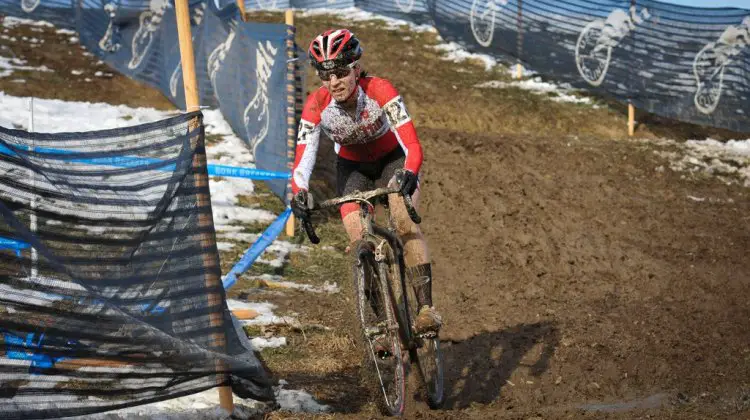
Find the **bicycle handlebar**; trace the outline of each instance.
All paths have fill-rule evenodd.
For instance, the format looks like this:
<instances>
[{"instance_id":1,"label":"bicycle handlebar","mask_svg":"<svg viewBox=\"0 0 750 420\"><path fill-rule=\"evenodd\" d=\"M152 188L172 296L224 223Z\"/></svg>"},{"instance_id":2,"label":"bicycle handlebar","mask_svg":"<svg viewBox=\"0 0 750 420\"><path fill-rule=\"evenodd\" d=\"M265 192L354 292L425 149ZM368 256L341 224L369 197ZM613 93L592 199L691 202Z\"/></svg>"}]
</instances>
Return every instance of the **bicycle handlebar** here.
<instances>
[{"instance_id":1,"label":"bicycle handlebar","mask_svg":"<svg viewBox=\"0 0 750 420\"><path fill-rule=\"evenodd\" d=\"M350 202L368 202L372 199L380 196L397 193L402 195L408 213L412 221L417 224L421 224L421 218L414 207L411 196L401 194L400 188L378 188L378 189L362 192L355 192L348 195L327 200L313 207L312 211L317 211ZM311 243L318 244L320 241L311 222L302 220L302 224Z\"/></svg>"}]
</instances>

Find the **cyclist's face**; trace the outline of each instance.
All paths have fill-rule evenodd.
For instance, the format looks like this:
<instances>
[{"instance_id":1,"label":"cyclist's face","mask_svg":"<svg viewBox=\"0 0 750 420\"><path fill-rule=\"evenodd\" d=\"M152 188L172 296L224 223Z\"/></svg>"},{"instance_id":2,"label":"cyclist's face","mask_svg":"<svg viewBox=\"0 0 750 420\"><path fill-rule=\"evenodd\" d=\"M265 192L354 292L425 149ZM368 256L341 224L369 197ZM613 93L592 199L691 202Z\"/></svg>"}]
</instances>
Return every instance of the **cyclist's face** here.
<instances>
[{"instance_id":1,"label":"cyclist's face","mask_svg":"<svg viewBox=\"0 0 750 420\"><path fill-rule=\"evenodd\" d=\"M357 66L351 68L347 66L328 71L323 71L319 72L319 76L323 82L324 86L330 91L334 99L338 102L342 102L349 98L356 87L356 82L359 71L359 67Z\"/></svg>"}]
</instances>

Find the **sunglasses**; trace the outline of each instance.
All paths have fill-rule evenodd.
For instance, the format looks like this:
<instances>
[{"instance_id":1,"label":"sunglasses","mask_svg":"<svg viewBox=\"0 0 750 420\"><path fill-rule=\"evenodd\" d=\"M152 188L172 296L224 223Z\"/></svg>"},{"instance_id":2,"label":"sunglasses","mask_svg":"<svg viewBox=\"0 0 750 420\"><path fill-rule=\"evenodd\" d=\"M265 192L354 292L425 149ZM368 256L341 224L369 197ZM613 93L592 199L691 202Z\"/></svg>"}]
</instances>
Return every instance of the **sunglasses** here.
<instances>
[{"instance_id":1,"label":"sunglasses","mask_svg":"<svg viewBox=\"0 0 750 420\"><path fill-rule=\"evenodd\" d=\"M331 77L335 75L337 79L345 78L350 75L356 62L354 62L344 67L340 67L329 70L322 70L318 71L319 78L323 81L330 81Z\"/></svg>"}]
</instances>

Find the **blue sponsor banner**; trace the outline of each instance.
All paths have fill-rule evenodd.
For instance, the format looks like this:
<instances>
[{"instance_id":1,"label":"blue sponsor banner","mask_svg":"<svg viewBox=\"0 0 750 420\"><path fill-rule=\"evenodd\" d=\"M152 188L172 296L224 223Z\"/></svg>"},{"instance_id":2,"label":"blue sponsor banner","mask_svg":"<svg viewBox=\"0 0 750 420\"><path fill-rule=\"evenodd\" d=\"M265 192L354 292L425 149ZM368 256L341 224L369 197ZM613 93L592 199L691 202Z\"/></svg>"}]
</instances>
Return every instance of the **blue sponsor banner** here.
<instances>
[{"instance_id":1,"label":"blue sponsor banner","mask_svg":"<svg viewBox=\"0 0 750 420\"><path fill-rule=\"evenodd\" d=\"M269 174L288 173L293 147L288 141L288 131L296 131L296 122L286 118L287 109L296 105L287 95L287 41L294 38L285 25L242 22L236 3L190 0L191 35L193 40L200 100L201 106L218 107L235 132L254 154L257 169L274 193L283 200L287 199L288 177ZM79 31L80 43L122 74L156 87L177 106L184 110L185 102L174 3L160 0L142 1L126 1L80 0L71 8L71 3L49 4L50 11L41 14L41 9L25 13L20 1L0 0L0 12L32 19L42 19ZM249 171L228 171L247 175ZM217 168L224 173L228 172L227 168Z\"/></svg>"}]
</instances>

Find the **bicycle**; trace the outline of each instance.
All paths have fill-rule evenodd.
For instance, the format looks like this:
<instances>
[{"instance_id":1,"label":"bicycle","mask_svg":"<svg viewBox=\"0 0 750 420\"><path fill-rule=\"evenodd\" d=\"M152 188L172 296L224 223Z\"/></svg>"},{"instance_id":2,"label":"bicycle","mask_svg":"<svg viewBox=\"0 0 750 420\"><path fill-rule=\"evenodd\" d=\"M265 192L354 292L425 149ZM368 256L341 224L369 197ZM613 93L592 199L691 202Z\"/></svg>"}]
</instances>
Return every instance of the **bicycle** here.
<instances>
[{"instance_id":1,"label":"bicycle","mask_svg":"<svg viewBox=\"0 0 750 420\"><path fill-rule=\"evenodd\" d=\"M311 211L318 211L350 202L358 202L361 206L363 237L352 246L354 258L353 266L356 300L356 311L362 327L366 354L372 359L375 369L369 372L376 374L384 398L379 404L384 415L399 416L404 413L406 390L406 363L401 350L407 351L410 362L417 365L429 406L433 409L440 408L444 401L442 354L438 334L416 334L412 321L415 317L418 309L414 284L407 288L403 255L403 245L395 232L388 208L387 195L400 193L398 188L379 188L371 191L359 192L328 200L314 207ZM374 221L374 210L376 204L383 204L388 215L389 228L382 227ZM413 221L418 224L422 221L412 204L411 197L402 195L408 212ZM311 242L316 245L320 242L311 223L303 220L302 224Z\"/></svg>"}]
</instances>

